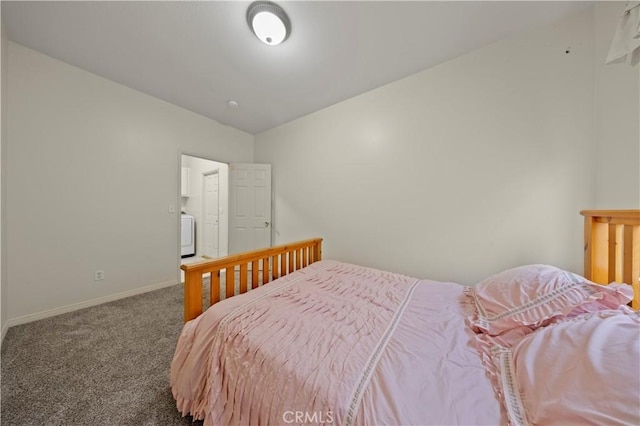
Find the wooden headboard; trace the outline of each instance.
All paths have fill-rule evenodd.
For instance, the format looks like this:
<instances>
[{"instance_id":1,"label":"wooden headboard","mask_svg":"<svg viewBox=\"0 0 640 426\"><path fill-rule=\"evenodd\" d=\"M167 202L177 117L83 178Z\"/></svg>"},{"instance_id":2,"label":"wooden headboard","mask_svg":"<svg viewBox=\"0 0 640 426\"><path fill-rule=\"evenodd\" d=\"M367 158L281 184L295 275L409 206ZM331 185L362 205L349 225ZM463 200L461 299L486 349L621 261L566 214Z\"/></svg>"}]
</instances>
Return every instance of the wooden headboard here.
<instances>
[{"instance_id":1,"label":"wooden headboard","mask_svg":"<svg viewBox=\"0 0 640 426\"><path fill-rule=\"evenodd\" d=\"M594 282L601 284L607 284L614 282L631 284L634 290L634 298L631 305L635 309L640 309L640 210L584 210L580 212L584 217L584 276Z\"/></svg>"}]
</instances>

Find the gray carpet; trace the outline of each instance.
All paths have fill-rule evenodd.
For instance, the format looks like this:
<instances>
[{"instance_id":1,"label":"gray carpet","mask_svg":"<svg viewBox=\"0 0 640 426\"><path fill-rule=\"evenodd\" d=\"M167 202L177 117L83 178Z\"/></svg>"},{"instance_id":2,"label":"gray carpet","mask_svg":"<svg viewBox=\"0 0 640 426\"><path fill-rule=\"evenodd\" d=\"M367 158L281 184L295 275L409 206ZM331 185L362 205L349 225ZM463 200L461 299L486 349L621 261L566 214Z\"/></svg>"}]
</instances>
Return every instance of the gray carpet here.
<instances>
[{"instance_id":1,"label":"gray carpet","mask_svg":"<svg viewBox=\"0 0 640 426\"><path fill-rule=\"evenodd\" d=\"M1 422L2 426L17 425L179 425L202 424L192 421L190 417L182 418L176 409L169 385L169 370L176 342L182 327L182 284L171 287L31 323L10 328L2 345L1 360Z\"/></svg>"}]
</instances>

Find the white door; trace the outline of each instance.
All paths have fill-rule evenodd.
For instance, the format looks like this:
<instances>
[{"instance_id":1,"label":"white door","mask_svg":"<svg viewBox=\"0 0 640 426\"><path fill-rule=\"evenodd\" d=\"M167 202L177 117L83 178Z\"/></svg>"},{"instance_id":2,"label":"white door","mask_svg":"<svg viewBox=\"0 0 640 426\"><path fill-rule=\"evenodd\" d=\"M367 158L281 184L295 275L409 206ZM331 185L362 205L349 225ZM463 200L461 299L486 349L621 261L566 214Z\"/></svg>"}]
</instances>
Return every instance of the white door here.
<instances>
[{"instance_id":1,"label":"white door","mask_svg":"<svg viewBox=\"0 0 640 426\"><path fill-rule=\"evenodd\" d=\"M211 173L203 175L203 215L204 219L203 252L204 256L215 258L219 257L219 175L217 170Z\"/></svg>"},{"instance_id":2,"label":"white door","mask_svg":"<svg viewBox=\"0 0 640 426\"><path fill-rule=\"evenodd\" d=\"M230 164L230 226L229 245L230 253L235 253L267 247L271 246L271 164Z\"/></svg>"}]
</instances>

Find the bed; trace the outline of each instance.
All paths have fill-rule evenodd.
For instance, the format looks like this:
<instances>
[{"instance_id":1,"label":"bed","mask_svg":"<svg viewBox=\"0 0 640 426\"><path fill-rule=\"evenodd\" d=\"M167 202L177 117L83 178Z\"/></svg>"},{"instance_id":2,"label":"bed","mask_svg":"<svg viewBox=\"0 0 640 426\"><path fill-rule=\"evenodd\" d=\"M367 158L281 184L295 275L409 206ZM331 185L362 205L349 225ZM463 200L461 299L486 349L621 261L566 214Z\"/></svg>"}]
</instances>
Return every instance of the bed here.
<instances>
[{"instance_id":1,"label":"bed","mask_svg":"<svg viewBox=\"0 0 640 426\"><path fill-rule=\"evenodd\" d=\"M600 285L570 272L547 265L526 265L494 274L472 288L457 284L420 279L322 258L322 239L314 239L185 266L185 323L171 365L171 387L180 413L204 420L205 425L248 424L489 424L640 424L640 319L637 312L626 305L633 299L633 287L623 284ZM585 238L590 235L585 248L585 268L600 265L601 245L607 246L607 281L609 265L619 270L622 278L640 264L638 245L639 211L585 212ZM209 308L201 315L203 279L210 282ZM592 227L604 223L615 244Z\"/></svg>"}]
</instances>

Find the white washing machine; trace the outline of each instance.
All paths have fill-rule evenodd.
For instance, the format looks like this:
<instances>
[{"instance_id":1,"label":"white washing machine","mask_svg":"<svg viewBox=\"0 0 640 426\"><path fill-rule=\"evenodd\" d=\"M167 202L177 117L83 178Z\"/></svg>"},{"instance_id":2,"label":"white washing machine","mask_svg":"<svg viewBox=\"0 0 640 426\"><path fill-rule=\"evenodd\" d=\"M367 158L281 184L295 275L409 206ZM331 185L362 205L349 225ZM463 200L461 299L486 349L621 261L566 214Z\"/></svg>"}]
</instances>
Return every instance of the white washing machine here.
<instances>
[{"instance_id":1,"label":"white washing machine","mask_svg":"<svg viewBox=\"0 0 640 426\"><path fill-rule=\"evenodd\" d=\"M195 219L193 216L186 214L181 214L181 257L183 258L193 256L195 255Z\"/></svg>"}]
</instances>

